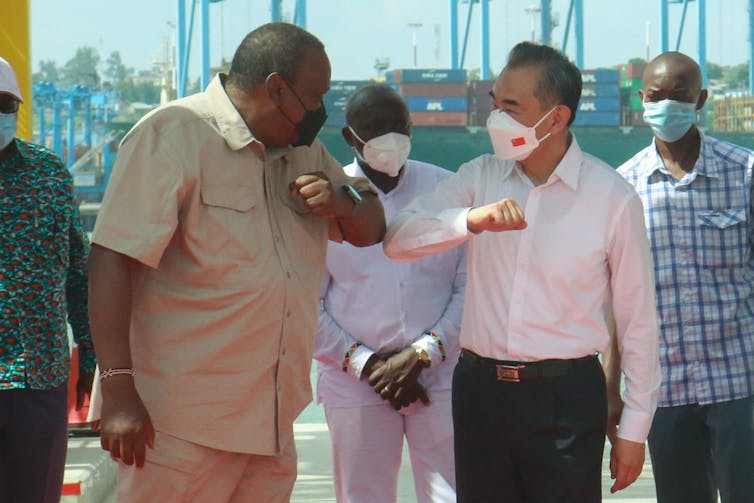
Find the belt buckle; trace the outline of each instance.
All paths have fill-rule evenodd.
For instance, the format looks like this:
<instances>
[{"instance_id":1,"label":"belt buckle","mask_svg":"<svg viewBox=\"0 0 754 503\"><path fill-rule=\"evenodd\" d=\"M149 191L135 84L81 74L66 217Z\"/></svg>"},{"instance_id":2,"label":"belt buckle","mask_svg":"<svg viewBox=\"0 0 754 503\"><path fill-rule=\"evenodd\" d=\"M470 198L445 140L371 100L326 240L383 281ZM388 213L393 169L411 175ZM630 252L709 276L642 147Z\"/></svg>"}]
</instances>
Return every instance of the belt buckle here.
<instances>
[{"instance_id":1,"label":"belt buckle","mask_svg":"<svg viewBox=\"0 0 754 503\"><path fill-rule=\"evenodd\" d=\"M521 382L519 374L520 369L524 368L524 365L496 365L497 380L500 381L516 383Z\"/></svg>"}]
</instances>

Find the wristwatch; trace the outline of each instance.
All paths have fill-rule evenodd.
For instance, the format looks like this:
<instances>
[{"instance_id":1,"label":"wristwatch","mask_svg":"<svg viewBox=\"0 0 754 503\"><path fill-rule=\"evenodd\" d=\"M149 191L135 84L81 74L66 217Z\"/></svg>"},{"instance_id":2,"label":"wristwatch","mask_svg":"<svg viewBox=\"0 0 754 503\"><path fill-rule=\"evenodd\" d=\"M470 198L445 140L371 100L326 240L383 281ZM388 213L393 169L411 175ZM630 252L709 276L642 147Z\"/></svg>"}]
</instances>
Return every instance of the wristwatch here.
<instances>
[{"instance_id":1,"label":"wristwatch","mask_svg":"<svg viewBox=\"0 0 754 503\"><path fill-rule=\"evenodd\" d=\"M355 207L362 203L363 199L362 195L351 185L347 184L342 187L345 192L353 202Z\"/></svg>"},{"instance_id":2,"label":"wristwatch","mask_svg":"<svg viewBox=\"0 0 754 503\"><path fill-rule=\"evenodd\" d=\"M431 358L429 354L426 350L422 348L417 346L413 346L418 359L421 364L423 368L429 368L431 364Z\"/></svg>"}]
</instances>

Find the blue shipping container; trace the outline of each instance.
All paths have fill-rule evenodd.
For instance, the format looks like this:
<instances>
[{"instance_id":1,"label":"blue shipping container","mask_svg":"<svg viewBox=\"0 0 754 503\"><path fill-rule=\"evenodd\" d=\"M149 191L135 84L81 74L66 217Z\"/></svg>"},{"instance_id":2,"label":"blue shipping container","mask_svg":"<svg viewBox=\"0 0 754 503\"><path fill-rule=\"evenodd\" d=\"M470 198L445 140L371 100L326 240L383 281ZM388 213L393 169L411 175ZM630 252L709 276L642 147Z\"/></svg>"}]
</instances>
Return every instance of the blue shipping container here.
<instances>
[{"instance_id":1,"label":"blue shipping container","mask_svg":"<svg viewBox=\"0 0 754 503\"><path fill-rule=\"evenodd\" d=\"M368 84L374 83L373 81L367 80L349 81L351 80L340 80L338 81L331 81L329 93L338 92L346 93L349 95L358 89Z\"/></svg>"},{"instance_id":2,"label":"blue shipping container","mask_svg":"<svg viewBox=\"0 0 754 503\"><path fill-rule=\"evenodd\" d=\"M340 93L327 93L324 98L323 102L328 113L331 111L345 111L346 106L350 93L346 94Z\"/></svg>"},{"instance_id":3,"label":"blue shipping container","mask_svg":"<svg viewBox=\"0 0 754 503\"><path fill-rule=\"evenodd\" d=\"M582 70L582 80L583 84L597 84L618 83L620 80L620 74L618 70L608 69L599 69L595 70Z\"/></svg>"},{"instance_id":4,"label":"blue shipping container","mask_svg":"<svg viewBox=\"0 0 754 503\"><path fill-rule=\"evenodd\" d=\"M410 112L466 112L468 109L468 99L464 97L405 97Z\"/></svg>"},{"instance_id":5,"label":"blue shipping container","mask_svg":"<svg viewBox=\"0 0 754 503\"><path fill-rule=\"evenodd\" d=\"M608 98L586 98L582 97L579 103L578 111L583 112L616 112L620 111L620 97Z\"/></svg>"},{"instance_id":6,"label":"blue shipping container","mask_svg":"<svg viewBox=\"0 0 754 503\"><path fill-rule=\"evenodd\" d=\"M594 126L612 126L612 127L620 125L620 114L619 110L614 112L577 112L573 125L585 127Z\"/></svg>"},{"instance_id":7,"label":"blue shipping container","mask_svg":"<svg viewBox=\"0 0 754 503\"><path fill-rule=\"evenodd\" d=\"M583 85L582 94L582 98L614 98L620 96L620 88L617 82L610 84L587 84Z\"/></svg>"},{"instance_id":8,"label":"blue shipping container","mask_svg":"<svg viewBox=\"0 0 754 503\"><path fill-rule=\"evenodd\" d=\"M399 69L386 72L385 76L388 83L467 83L467 75L466 70L462 69Z\"/></svg>"}]
</instances>

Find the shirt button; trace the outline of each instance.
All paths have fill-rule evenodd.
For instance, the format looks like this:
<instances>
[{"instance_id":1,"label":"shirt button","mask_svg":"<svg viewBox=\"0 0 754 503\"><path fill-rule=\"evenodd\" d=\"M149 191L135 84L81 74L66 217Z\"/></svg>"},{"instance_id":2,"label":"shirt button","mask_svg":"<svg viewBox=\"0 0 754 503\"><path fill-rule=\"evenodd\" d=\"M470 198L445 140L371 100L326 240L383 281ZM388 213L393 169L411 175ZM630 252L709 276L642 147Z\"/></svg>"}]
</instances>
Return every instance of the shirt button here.
<instances>
[{"instance_id":1,"label":"shirt button","mask_svg":"<svg viewBox=\"0 0 754 503\"><path fill-rule=\"evenodd\" d=\"M281 353L282 355L286 355L287 351L286 348L282 348Z\"/></svg>"},{"instance_id":2,"label":"shirt button","mask_svg":"<svg viewBox=\"0 0 754 503\"><path fill-rule=\"evenodd\" d=\"M291 275L290 271L287 271L286 274L286 276L290 279L292 275Z\"/></svg>"},{"instance_id":3,"label":"shirt button","mask_svg":"<svg viewBox=\"0 0 754 503\"><path fill-rule=\"evenodd\" d=\"M286 317L290 317L291 315L291 310L289 310L291 309L287 310L286 315Z\"/></svg>"}]
</instances>

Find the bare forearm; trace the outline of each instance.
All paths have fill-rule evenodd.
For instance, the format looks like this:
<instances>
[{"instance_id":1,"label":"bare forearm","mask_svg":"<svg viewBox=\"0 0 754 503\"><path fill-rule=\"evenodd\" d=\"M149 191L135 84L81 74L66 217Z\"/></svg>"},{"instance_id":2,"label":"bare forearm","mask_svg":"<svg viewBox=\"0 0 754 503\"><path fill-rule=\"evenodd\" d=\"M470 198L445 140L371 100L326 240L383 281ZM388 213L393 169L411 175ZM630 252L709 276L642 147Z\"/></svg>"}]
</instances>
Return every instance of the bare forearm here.
<instances>
[{"instance_id":1,"label":"bare forearm","mask_svg":"<svg viewBox=\"0 0 754 503\"><path fill-rule=\"evenodd\" d=\"M354 208L353 212L349 218L339 220L344 239L355 246L363 247L372 245L381 242L386 232L386 226L383 207L377 196L372 194L363 194L363 202Z\"/></svg>"},{"instance_id":2,"label":"bare forearm","mask_svg":"<svg viewBox=\"0 0 754 503\"><path fill-rule=\"evenodd\" d=\"M132 287L131 278L132 259L111 250L93 244L88 260L89 278L89 308L91 329L100 368L132 368L129 338Z\"/></svg>"}]
</instances>

